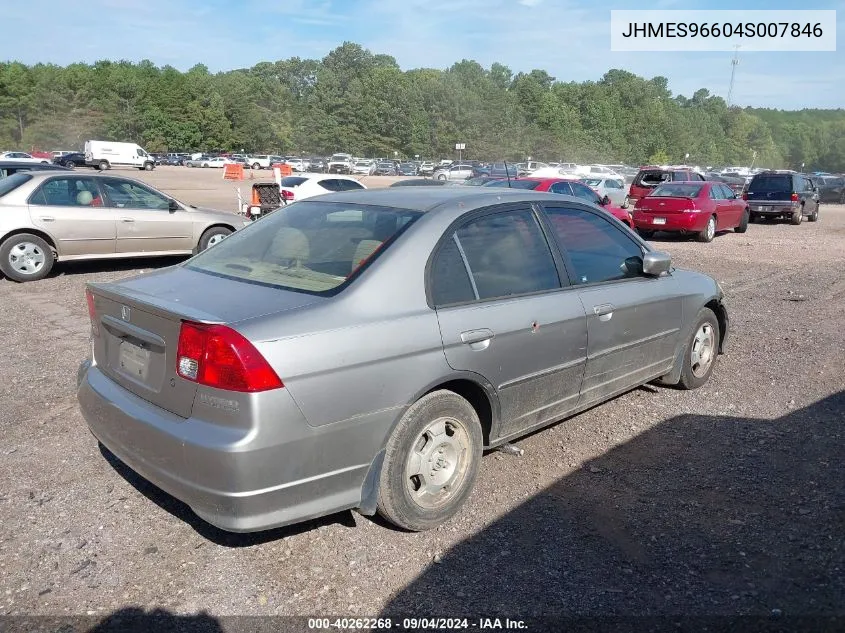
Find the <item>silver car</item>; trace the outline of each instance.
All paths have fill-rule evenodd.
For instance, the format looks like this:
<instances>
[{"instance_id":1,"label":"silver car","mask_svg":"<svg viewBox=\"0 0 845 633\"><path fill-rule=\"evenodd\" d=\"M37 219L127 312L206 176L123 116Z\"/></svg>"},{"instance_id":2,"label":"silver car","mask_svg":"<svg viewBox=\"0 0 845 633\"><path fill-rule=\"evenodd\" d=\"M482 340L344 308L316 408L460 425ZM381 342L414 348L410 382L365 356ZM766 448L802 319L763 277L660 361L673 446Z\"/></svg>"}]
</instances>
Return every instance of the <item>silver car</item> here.
<instances>
[{"instance_id":1,"label":"silver car","mask_svg":"<svg viewBox=\"0 0 845 633\"><path fill-rule=\"evenodd\" d=\"M184 204L138 181L123 177L52 170L37 172L21 172L0 180L0 270L8 278L20 282L37 280L46 276L57 261L63 261L189 254L206 249L250 222L235 213L200 208Z\"/></svg>"},{"instance_id":2,"label":"silver car","mask_svg":"<svg viewBox=\"0 0 845 633\"><path fill-rule=\"evenodd\" d=\"M464 180L472 176L474 172L474 167L469 164L455 164L435 170L433 177L438 180Z\"/></svg>"},{"instance_id":3,"label":"silver car","mask_svg":"<svg viewBox=\"0 0 845 633\"><path fill-rule=\"evenodd\" d=\"M595 191L602 197L607 196L612 203L617 206L622 206L625 202L627 195L627 188L624 186L624 182L615 178L591 177L586 177L582 179L585 184Z\"/></svg>"},{"instance_id":4,"label":"silver car","mask_svg":"<svg viewBox=\"0 0 845 633\"><path fill-rule=\"evenodd\" d=\"M579 198L530 191L455 187L402 187L329 194L286 206L182 264L115 283L88 284L87 295L92 326L93 358L80 366L78 400L91 431L103 445L141 475L189 505L203 519L228 531L257 531L351 508L368 515L377 512L401 528L425 531L452 517L470 494L485 450L570 416L651 380L693 389L707 383L728 333L728 315L717 282L701 274L672 268L669 256L653 250L614 218Z\"/></svg>"}]
</instances>

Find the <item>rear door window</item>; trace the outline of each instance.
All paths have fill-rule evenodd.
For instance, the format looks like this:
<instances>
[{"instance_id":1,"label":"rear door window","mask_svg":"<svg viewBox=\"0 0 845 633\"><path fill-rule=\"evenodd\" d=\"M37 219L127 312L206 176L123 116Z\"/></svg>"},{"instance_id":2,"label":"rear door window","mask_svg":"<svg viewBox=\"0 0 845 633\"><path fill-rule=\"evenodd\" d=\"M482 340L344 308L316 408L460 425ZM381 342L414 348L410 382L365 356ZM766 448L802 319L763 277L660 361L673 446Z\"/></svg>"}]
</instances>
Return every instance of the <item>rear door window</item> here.
<instances>
[{"instance_id":1,"label":"rear door window","mask_svg":"<svg viewBox=\"0 0 845 633\"><path fill-rule=\"evenodd\" d=\"M468 222L456 232L457 245L466 261L475 298L481 300L513 296L560 288L560 282L556 266L548 243L531 209L519 209L486 215ZM446 293L440 289L432 294Z\"/></svg>"},{"instance_id":2,"label":"rear door window","mask_svg":"<svg viewBox=\"0 0 845 633\"><path fill-rule=\"evenodd\" d=\"M92 178L72 177L65 178L55 178L45 181L33 194L29 200L30 204L50 206L97 207L104 205L97 185Z\"/></svg>"}]
</instances>

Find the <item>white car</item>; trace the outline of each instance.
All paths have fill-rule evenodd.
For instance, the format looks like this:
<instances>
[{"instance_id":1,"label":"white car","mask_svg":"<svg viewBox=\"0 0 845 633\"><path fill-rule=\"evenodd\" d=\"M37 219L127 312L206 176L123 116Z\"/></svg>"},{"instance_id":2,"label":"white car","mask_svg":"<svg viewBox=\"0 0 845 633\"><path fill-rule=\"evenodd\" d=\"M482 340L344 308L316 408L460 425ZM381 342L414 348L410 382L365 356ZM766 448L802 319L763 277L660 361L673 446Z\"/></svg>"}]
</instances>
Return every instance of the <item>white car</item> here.
<instances>
[{"instance_id":1,"label":"white car","mask_svg":"<svg viewBox=\"0 0 845 633\"><path fill-rule=\"evenodd\" d=\"M371 175L375 172L376 168L376 164L374 161L366 160L359 160L354 163L353 168L353 174L367 175Z\"/></svg>"},{"instance_id":2,"label":"white car","mask_svg":"<svg viewBox=\"0 0 845 633\"><path fill-rule=\"evenodd\" d=\"M310 168L310 163L307 159L292 158L294 159L289 159L285 162L291 166L292 170L298 172L307 172Z\"/></svg>"},{"instance_id":3,"label":"white car","mask_svg":"<svg viewBox=\"0 0 845 633\"><path fill-rule=\"evenodd\" d=\"M624 177L609 167L602 165L589 165L583 166L577 172L584 177L595 178L612 178L622 180L624 181Z\"/></svg>"},{"instance_id":4,"label":"white car","mask_svg":"<svg viewBox=\"0 0 845 633\"><path fill-rule=\"evenodd\" d=\"M530 177L535 178L560 178L576 180L580 179L581 177L573 173L562 168L548 166L550 167L544 167L530 173Z\"/></svg>"},{"instance_id":5,"label":"white car","mask_svg":"<svg viewBox=\"0 0 845 633\"><path fill-rule=\"evenodd\" d=\"M269 155L251 155L246 157L246 165L250 167L254 170L263 169L270 169L273 157Z\"/></svg>"},{"instance_id":6,"label":"white car","mask_svg":"<svg viewBox=\"0 0 845 633\"><path fill-rule=\"evenodd\" d=\"M625 202L627 191L624 182L621 178L600 178L586 177L581 179L585 184L594 190L601 196L607 196L615 206L622 206Z\"/></svg>"},{"instance_id":7,"label":"white car","mask_svg":"<svg viewBox=\"0 0 845 633\"><path fill-rule=\"evenodd\" d=\"M50 160L45 158L36 158L25 152L9 151L0 153L0 160L11 160L23 162L27 162L45 164L50 164Z\"/></svg>"},{"instance_id":8,"label":"white car","mask_svg":"<svg viewBox=\"0 0 845 633\"><path fill-rule=\"evenodd\" d=\"M227 164L232 164L236 162L229 159L225 157L215 157L200 161L199 166L205 168L223 168Z\"/></svg>"},{"instance_id":9,"label":"white car","mask_svg":"<svg viewBox=\"0 0 845 633\"><path fill-rule=\"evenodd\" d=\"M366 187L353 177L336 174L301 174L293 176L286 176L281 179L280 188L283 200L288 203L332 192L366 189Z\"/></svg>"}]
</instances>

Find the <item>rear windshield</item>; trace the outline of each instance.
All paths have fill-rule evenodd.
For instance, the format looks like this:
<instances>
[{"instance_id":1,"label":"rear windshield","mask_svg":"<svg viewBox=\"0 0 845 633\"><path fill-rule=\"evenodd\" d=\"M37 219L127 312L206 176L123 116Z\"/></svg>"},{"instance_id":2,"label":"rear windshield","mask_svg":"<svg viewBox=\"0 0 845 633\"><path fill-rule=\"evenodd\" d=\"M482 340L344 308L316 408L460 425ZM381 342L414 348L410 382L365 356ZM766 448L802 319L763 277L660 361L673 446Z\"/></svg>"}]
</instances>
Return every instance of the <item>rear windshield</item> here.
<instances>
[{"instance_id":1,"label":"rear windshield","mask_svg":"<svg viewBox=\"0 0 845 633\"><path fill-rule=\"evenodd\" d=\"M23 173L17 173L5 178L0 178L0 197L4 196L21 185L33 178L31 174Z\"/></svg>"},{"instance_id":2,"label":"rear windshield","mask_svg":"<svg viewBox=\"0 0 845 633\"><path fill-rule=\"evenodd\" d=\"M646 187L654 187L664 182L671 181L671 174L668 172L660 170L651 170L642 172L635 178L635 184Z\"/></svg>"},{"instance_id":3,"label":"rear windshield","mask_svg":"<svg viewBox=\"0 0 845 633\"><path fill-rule=\"evenodd\" d=\"M668 197L691 198L697 198L703 186L696 185L680 184L674 185L662 185L655 188L649 195L649 197Z\"/></svg>"},{"instance_id":4,"label":"rear windshield","mask_svg":"<svg viewBox=\"0 0 845 633\"><path fill-rule=\"evenodd\" d=\"M756 192L783 192L792 191L792 176L788 175L768 175L764 176L755 176L749 188Z\"/></svg>"},{"instance_id":5,"label":"rear windshield","mask_svg":"<svg viewBox=\"0 0 845 633\"><path fill-rule=\"evenodd\" d=\"M395 238L421 215L419 211L364 205L303 201L280 209L234 234L188 261L188 268L238 280L319 295L335 294L356 273L386 250Z\"/></svg>"},{"instance_id":6,"label":"rear windshield","mask_svg":"<svg viewBox=\"0 0 845 633\"><path fill-rule=\"evenodd\" d=\"M541 181L533 180L522 180L512 179L509 181L505 179L503 180L493 180L483 186L490 187L501 187L528 190L535 190L539 185Z\"/></svg>"},{"instance_id":7,"label":"rear windshield","mask_svg":"<svg viewBox=\"0 0 845 633\"><path fill-rule=\"evenodd\" d=\"M295 187L307 181L307 178L302 177L288 176L289 177L282 178L280 182L282 187Z\"/></svg>"}]
</instances>

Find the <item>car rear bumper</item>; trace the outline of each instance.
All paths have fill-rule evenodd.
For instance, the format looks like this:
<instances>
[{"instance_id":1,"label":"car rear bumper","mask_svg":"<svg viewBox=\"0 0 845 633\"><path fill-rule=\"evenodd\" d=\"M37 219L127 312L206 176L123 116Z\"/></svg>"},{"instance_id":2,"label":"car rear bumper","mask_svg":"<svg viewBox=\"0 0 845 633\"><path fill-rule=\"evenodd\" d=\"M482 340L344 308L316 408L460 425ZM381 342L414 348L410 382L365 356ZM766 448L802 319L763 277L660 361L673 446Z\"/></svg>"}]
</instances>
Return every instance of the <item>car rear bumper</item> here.
<instances>
[{"instance_id":1,"label":"car rear bumper","mask_svg":"<svg viewBox=\"0 0 845 633\"><path fill-rule=\"evenodd\" d=\"M656 212L652 213L634 210L633 215L633 222L637 229L660 231L671 231L698 232L705 229L709 215L701 212L662 213Z\"/></svg>"},{"instance_id":2,"label":"car rear bumper","mask_svg":"<svg viewBox=\"0 0 845 633\"><path fill-rule=\"evenodd\" d=\"M138 397L111 380L96 367L87 362L79 370L77 395L81 411L93 435L120 460L147 480L188 505L202 519L224 530L236 532L252 532L285 525L359 506L364 478L389 426L385 419L363 416L353 424L341 423L319 427L309 426L286 388L274 391L271 423L248 428L225 427L194 418L183 419Z\"/></svg>"},{"instance_id":3,"label":"car rear bumper","mask_svg":"<svg viewBox=\"0 0 845 633\"><path fill-rule=\"evenodd\" d=\"M766 201L765 203L749 200L748 203L749 212L760 215L784 215L791 214L800 209L800 205L791 201Z\"/></svg>"}]
</instances>

